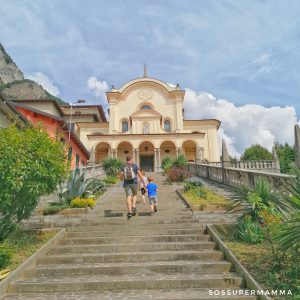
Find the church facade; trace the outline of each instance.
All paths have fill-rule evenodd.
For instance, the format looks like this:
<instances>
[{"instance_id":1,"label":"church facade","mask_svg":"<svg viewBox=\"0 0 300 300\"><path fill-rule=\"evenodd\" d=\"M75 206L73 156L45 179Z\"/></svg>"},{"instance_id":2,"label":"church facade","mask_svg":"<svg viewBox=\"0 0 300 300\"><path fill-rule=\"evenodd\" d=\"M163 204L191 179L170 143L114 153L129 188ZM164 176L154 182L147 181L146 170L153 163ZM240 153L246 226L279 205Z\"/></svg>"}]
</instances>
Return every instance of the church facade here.
<instances>
[{"instance_id":1,"label":"church facade","mask_svg":"<svg viewBox=\"0 0 300 300\"><path fill-rule=\"evenodd\" d=\"M180 89L179 85L172 87L165 82L145 76L128 82L118 89L114 87L106 94L109 105L109 122L82 122L78 120L75 125L75 131L83 143L91 152L90 163L99 163L108 156L125 160L127 155L132 155L135 162L147 171L160 171L162 160L168 156L174 159L180 154L184 154L189 162L216 161L220 160L217 136L217 131L220 125L220 121L213 119L185 120L183 107L185 91ZM76 106L76 110L80 110L80 106Z\"/></svg>"}]
</instances>

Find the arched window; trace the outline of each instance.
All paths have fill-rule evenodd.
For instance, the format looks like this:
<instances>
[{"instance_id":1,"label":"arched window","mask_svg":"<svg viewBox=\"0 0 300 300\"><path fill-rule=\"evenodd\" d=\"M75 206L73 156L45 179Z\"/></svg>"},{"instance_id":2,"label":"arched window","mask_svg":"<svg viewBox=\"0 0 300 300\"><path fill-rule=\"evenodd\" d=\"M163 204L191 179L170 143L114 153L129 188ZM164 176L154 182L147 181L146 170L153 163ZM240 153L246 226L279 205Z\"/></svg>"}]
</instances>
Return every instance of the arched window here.
<instances>
[{"instance_id":1,"label":"arched window","mask_svg":"<svg viewBox=\"0 0 300 300\"><path fill-rule=\"evenodd\" d=\"M170 120L165 120L164 123L164 130L170 132L171 130L171 124Z\"/></svg>"},{"instance_id":2,"label":"arched window","mask_svg":"<svg viewBox=\"0 0 300 300\"><path fill-rule=\"evenodd\" d=\"M144 105L139 109L144 110L152 110L151 106L147 105Z\"/></svg>"},{"instance_id":3,"label":"arched window","mask_svg":"<svg viewBox=\"0 0 300 300\"><path fill-rule=\"evenodd\" d=\"M123 133L128 131L128 121L122 121L122 131Z\"/></svg>"},{"instance_id":4,"label":"arched window","mask_svg":"<svg viewBox=\"0 0 300 300\"><path fill-rule=\"evenodd\" d=\"M80 167L79 166L79 162L80 158L78 154L76 152L76 168Z\"/></svg>"}]
</instances>

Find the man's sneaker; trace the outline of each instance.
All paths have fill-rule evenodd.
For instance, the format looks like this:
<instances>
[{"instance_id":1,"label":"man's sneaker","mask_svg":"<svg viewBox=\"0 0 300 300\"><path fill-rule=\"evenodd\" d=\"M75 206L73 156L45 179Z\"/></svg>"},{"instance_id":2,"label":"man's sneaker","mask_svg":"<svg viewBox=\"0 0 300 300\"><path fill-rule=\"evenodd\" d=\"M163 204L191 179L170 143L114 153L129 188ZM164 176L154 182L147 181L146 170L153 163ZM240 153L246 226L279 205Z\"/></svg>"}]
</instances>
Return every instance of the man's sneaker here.
<instances>
[{"instance_id":1,"label":"man's sneaker","mask_svg":"<svg viewBox=\"0 0 300 300\"><path fill-rule=\"evenodd\" d=\"M132 209L132 216L135 216L137 212L137 210L134 206Z\"/></svg>"},{"instance_id":2,"label":"man's sneaker","mask_svg":"<svg viewBox=\"0 0 300 300\"><path fill-rule=\"evenodd\" d=\"M132 216L132 213L129 212L127 215L127 217L129 220Z\"/></svg>"},{"instance_id":3,"label":"man's sneaker","mask_svg":"<svg viewBox=\"0 0 300 300\"><path fill-rule=\"evenodd\" d=\"M154 206L154 212L157 212L158 210L157 206Z\"/></svg>"},{"instance_id":4,"label":"man's sneaker","mask_svg":"<svg viewBox=\"0 0 300 300\"><path fill-rule=\"evenodd\" d=\"M154 216L154 212L152 212L151 211L150 216Z\"/></svg>"}]
</instances>

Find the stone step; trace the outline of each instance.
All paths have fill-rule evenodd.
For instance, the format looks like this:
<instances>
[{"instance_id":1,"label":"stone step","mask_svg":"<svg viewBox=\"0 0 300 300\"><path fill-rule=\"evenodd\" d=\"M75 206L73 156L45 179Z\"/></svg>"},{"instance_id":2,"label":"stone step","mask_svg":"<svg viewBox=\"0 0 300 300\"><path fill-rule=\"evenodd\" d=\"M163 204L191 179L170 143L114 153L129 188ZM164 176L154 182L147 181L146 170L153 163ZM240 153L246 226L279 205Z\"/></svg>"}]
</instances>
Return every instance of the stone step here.
<instances>
[{"instance_id":1,"label":"stone step","mask_svg":"<svg viewBox=\"0 0 300 300\"><path fill-rule=\"evenodd\" d=\"M111 291L107 291L103 292L99 291L75 292L46 293L26 293L25 296L21 294L14 294L6 295L2 300L22 300L26 299L37 300L72 300L76 299L85 300L105 300L103 299L112 300L168 300L214 300L218 299L227 300L255 300L256 296L249 296L241 295L235 296L231 295L218 296L214 294L213 289L190 289L169 289L147 290L133 290ZM232 290L227 291L232 294Z\"/></svg>"},{"instance_id":2,"label":"stone step","mask_svg":"<svg viewBox=\"0 0 300 300\"><path fill-rule=\"evenodd\" d=\"M71 245L56 247L50 250L49 254L77 253L106 253L119 252L142 251L159 251L190 250L216 249L216 244L213 242L166 242L149 242L147 243L138 243L104 244L91 244L87 245L83 244L77 245Z\"/></svg>"},{"instance_id":3,"label":"stone step","mask_svg":"<svg viewBox=\"0 0 300 300\"><path fill-rule=\"evenodd\" d=\"M113 232L117 232L120 230L133 230L136 228L151 228L154 232L158 229L164 230L175 229L205 229L207 225L200 223L192 223L188 224L184 223L159 224L151 224L151 226L148 226L148 224L136 224L139 226L132 226L131 220L121 225L117 224L97 224L95 221L94 224L84 223L83 223L79 226L74 226L72 230L79 232L95 231L100 230L110 230Z\"/></svg>"},{"instance_id":4,"label":"stone step","mask_svg":"<svg viewBox=\"0 0 300 300\"><path fill-rule=\"evenodd\" d=\"M195 251L187 250L168 251L142 252L131 252L109 253L86 253L74 254L48 255L38 258L37 263L38 265L45 264L64 264L85 263L89 263L128 262L147 262L160 260L161 261L188 260L220 260L224 259L224 254L222 251L205 249L206 250L199 250Z\"/></svg>"},{"instance_id":5,"label":"stone step","mask_svg":"<svg viewBox=\"0 0 300 300\"><path fill-rule=\"evenodd\" d=\"M178 273L182 273L217 274L228 273L231 267L231 263L224 261L184 261L180 260L178 261L154 261L150 263L148 262L124 263L105 263L83 264L61 265L46 265L38 266L26 270L23 276L27 278L37 276L37 277L44 276L52 277L67 276L96 275L110 275L133 274L154 274L161 273L165 274Z\"/></svg>"},{"instance_id":6,"label":"stone step","mask_svg":"<svg viewBox=\"0 0 300 300\"><path fill-rule=\"evenodd\" d=\"M106 230L100 230L103 228L97 227L95 231L93 227L89 228L90 230L82 231L80 231L81 227L79 228L72 229L72 231L65 234L66 239L67 238L93 237L102 237L109 236L107 237L116 236L121 236L144 235L146 232L148 236L157 235L172 235L195 234L203 234L207 231L203 228L185 228L181 229L171 228L158 228L154 230L151 226L151 228L144 226L138 227L120 228L116 231L112 231L111 228Z\"/></svg>"},{"instance_id":7,"label":"stone step","mask_svg":"<svg viewBox=\"0 0 300 300\"><path fill-rule=\"evenodd\" d=\"M200 241L206 241L210 240L210 236L205 234L201 235L196 234L196 235L190 234L192 235L183 234L185 235L150 235L152 236L145 235L137 236L139 235L125 236L103 237L92 237L70 238L65 238L60 241L59 240L59 244L64 245L77 244L81 245L98 244L113 244L126 243L130 244L145 243L162 242L160 243L167 242L177 242Z\"/></svg>"},{"instance_id":8,"label":"stone step","mask_svg":"<svg viewBox=\"0 0 300 300\"><path fill-rule=\"evenodd\" d=\"M243 287L244 281L241 277L233 273L208 275L202 274L185 274L175 273L171 275L163 275L159 274L153 275L146 275L142 276L133 274L114 276L98 275L63 277L56 278L50 277L35 277L22 280L12 283L9 287L9 292L29 293L36 292L72 292L89 291L126 290L134 289L137 290L152 289L205 288L238 288Z\"/></svg>"},{"instance_id":9,"label":"stone step","mask_svg":"<svg viewBox=\"0 0 300 300\"><path fill-rule=\"evenodd\" d=\"M150 216L146 218L139 218L138 216L132 217L132 218L128 220L127 217L119 218L107 218L107 220L91 221L83 221L83 224L94 225L122 225L127 224L130 222L132 224L148 224L146 225L150 226L153 224L177 224L181 223L183 224L187 224L187 226L192 223L198 223L200 222L196 219L190 219L186 220L186 219L181 220L181 219L176 220L174 219L156 218L156 214L155 216Z\"/></svg>"}]
</instances>

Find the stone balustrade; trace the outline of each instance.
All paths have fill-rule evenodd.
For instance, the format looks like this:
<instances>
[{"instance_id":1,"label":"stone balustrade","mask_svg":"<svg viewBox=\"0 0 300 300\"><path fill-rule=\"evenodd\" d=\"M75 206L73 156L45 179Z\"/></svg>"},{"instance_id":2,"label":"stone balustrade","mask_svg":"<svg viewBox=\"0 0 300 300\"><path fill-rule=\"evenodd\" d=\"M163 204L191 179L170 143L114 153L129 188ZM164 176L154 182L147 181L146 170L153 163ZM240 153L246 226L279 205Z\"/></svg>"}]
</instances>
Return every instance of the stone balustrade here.
<instances>
[{"instance_id":1,"label":"stone balustrade","mask_svg":"<svg viewBox=\"0 0 300 300\"><path fill-rule=\"evenodd\" d=\"M228 185L234 187L239 187L245 185L250 187L254 186L256 181L260 178L265 178L269 183L273 191L281 191L286 189L291 183L293 177L289 175L265 171L252 170L239 168L226 167L222 167L222 165L206 164L201 164L189 163L188 166L190 172L195 175L201 177L205 178Z\"/></svg>"},{"instance_id":2,"label":"stone balustrade","mask_svg":"<svg viewBox=\"0 0 300 300\"><path fill-rule=\"evenodd\" d=\"M255 170L266 171L274 173L280 173L280 168L279 164L280 163L275 160L262 160L258 161L242 161L230 162L226 162L226 166L228 167L240 169ZM219 161L220 162L205 162L201 163L207 165L221 167L223 166L223 162Z\"/></svg>"}]
</instances>

